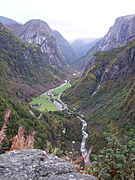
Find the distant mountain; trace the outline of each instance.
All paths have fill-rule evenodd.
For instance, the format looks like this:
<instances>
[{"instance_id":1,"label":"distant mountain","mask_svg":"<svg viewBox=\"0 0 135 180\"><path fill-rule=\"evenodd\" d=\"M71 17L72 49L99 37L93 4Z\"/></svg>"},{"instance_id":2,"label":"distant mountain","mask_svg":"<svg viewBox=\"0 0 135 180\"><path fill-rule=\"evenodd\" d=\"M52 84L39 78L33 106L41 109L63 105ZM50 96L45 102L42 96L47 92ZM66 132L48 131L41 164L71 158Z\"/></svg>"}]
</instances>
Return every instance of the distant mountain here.
<instances>
[{"instance_id":1,"label":"distant mountain","mask_svg":"<svg viewBox=\"0 0 135 180\"><path fill-rule=\"evenodd\" d=\"M94 46L99 39L95 38L80 38L82 39L78 39L72 42L71 45L74 51L78 57L79 58L87 54L87 53L90 49L93 45Z\"/></svg>"},{"instance_id":2,"label":"distant mountain","mask_svg":"<svg viewBox=\"0 0 135 180\"><path fill-rule=\"evenodd\" d=\"M54 30L52 30L53 34L55 37L57 41L58 45L62 51L63 54L66 59L66 61L69 62L67 63L71 65L72 64L77 60L77 56L74 51L69 42L65 39L64 38L58 31Z\"/></svg>"},{"instance_id":3,"label":"distant mountain","mask_svg":"<svg viewBox=\"0 0 135 180\"><path fill-rule=\"evenodd\" d=\"M93 38L89 38L85 39L86 38L78 40L77 40L72 43L72 46L74 50L78 55L78 59L77 60L73 65L73 67L79 71L83 72L87 64L88 60L89 50L90 52L92 48L96 46L94 45L97 44L100 40L102 38L96 38L98 39Z\"/></svg>"}]
</instances>

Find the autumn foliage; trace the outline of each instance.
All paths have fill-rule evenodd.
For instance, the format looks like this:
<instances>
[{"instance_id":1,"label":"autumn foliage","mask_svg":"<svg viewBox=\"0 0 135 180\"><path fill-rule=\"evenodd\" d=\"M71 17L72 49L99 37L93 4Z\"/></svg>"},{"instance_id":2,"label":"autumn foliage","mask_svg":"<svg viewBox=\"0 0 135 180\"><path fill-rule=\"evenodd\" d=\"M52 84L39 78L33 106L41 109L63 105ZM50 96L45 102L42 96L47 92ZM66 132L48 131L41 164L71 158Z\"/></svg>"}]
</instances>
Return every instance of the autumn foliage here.
<instances>
[{"instance_id":1,"label":"autumn foliage","mask_svg":"<svg viewBox=\"0 0 135 180\"><path fill-rule=\"evenodd\" d=\"M23 126L20 126L18 130L18 134L12 138L12 142L11 149L10 148L11 152L13 150L28 149L33 149L34 147L34 137L36 133L35 131L32 131L30 135L25 136L25 130Z\"/></svg>"},{"instance_id":2,"label":"autumn foliage","mask_svg":"<svg viewBox=\"0 0 135 180\"><path fill-rule=\"evenodd\" d=\"M6 133L5 133L7 126L8 121L10 116L11 110L9 109L7 110L6 110L4 119L4 123L1 130L0 131L0 144L6 136Z\"/></svg>"}]
</instances>

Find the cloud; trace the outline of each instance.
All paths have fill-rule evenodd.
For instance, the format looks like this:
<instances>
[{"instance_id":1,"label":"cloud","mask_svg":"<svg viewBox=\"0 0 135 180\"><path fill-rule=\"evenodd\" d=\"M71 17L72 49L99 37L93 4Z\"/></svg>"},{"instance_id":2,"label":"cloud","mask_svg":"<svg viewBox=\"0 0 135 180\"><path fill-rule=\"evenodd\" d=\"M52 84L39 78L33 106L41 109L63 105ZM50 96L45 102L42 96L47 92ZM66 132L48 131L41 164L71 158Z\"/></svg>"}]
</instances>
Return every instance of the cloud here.
<instances>
[{"instance_id":1,"label":"cloud","mask_svg":"<svg viewBox=\"0 0 135 180\"><path fill-rule=\"evenodd\" d=\"M134 0L77 0L11 0L0 0L0 11L2 16L8 17L17 21L24 23L31 19L41 19L47 22L52 28L57 30L61 32L67 39L71 37L76 38L89 36L90 37L100 37L106 34L109 28L114 22L115 18L125 15L134 13Z\"/></svg>"}]
</instances>

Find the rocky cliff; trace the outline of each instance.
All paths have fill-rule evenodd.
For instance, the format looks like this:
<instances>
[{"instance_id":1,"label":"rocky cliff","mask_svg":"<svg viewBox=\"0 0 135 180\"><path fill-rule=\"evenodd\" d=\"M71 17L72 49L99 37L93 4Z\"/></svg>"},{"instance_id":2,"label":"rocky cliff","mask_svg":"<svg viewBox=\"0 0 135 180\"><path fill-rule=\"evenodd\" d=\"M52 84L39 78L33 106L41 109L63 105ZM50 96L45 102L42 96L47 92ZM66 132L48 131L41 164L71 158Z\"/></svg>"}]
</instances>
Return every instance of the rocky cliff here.
<instances>
[{"instance_id":1,"label":"rocky cliff","mask_svg":"<svg viewBox=\"0 0 135 180\"><path fill-rule=\"evenodd\" d=\"M48 61L50 64L54 64L58 66L58 68L61 68L61 66L67 66L67 64L72 64L77 58L77 57L73 50L71 46L66 39L64 39L62 35L57 31L53 30L51 30L47 23L41 20L31 20L24 24L25 25L16 22L16 21L13 20L5 17L0 17L0 22L6 27L15 35L20 38L28 42L33 43L39 46L43 52L47 54L48 56Z\"/></svg>"},{"instance_id":2,"label":"rocky cliff","mask_svg":"<svg viewBox=\"0 0 135 180\"><path fill-rule=\"evenodd\" d=\"M29 149L31 150L21 150L9 152L4 154L0 155L0 179L6 180L10 179L11 180L35 180L39 179L40 180L44 180L48 179L53 180L57 179L58 180L95 180L96 178L92 176L88 175L85 175L77 174L71 164L63 159L61 159L53 155L46 154L45 151L38 150L34 149Z\"/></svg>"},{"instance_id":3,"label":"rocky cliff","mask_svg":"<svg viewBox=\"0 0 135 180\"><path fill-rule=\"evenodd\" d=\"M71 46L69 42L65 39L63 37L58 31L54 30L52 30L53 34L55 37L57 41L58 45L62 51L63 54L66 59L66 61L69 62L67 63L71 65L72 64L77 60L77 56Z\"/></svg>"},{"instance_id":4,"label":"rocky cliff","mask_svg":"<svg viewBox=\"0 0 135 180\"><path fill-rule=\"evenodd\" d=\"M17 30L14 34L18 37L30 43L38 45L43 53L47 56L47 60L50 65L53 65L59 68L64 70L64 68L66 69L68 65L67 64L65 58L62 53L57 44L57 42L50 28L47 23L41 20L35 19L33 20L31 20L24 24L18 32Z\"/></svg>"},{"instance_id":5,"label":"rocky cliff","mask_svg":"<svg viewBox=\"0 0 135 180\"><path fill-rule=\"evenodd\" d=\"M126 43L131 39L135 38L135 15L130 15L126 16L123 16L116 19L114 25L110 28L108 32L105 36L100 43L98 50L108 50L115 47L120 46Z\"/></svg>"},{"instance_id":6,"label":"rocky cliff","mask_svg":"<svg viewBox=\"0 0 135 180\"><path fill-rule=\"evenodd\" d=\"M86 57L82 57L81 62L82 60L82 64L80 64L84 67L89 62L90 65L93 65L93 55L98 51L104 51L109 50L113 48L121 46L125 44L134 39L135 39L135 15L126 15L128 16L123 16L116 19L114 25L111 27L106 35L96 43L96 45L91 48L88 53Z\"/></svg>"}]
</instances>

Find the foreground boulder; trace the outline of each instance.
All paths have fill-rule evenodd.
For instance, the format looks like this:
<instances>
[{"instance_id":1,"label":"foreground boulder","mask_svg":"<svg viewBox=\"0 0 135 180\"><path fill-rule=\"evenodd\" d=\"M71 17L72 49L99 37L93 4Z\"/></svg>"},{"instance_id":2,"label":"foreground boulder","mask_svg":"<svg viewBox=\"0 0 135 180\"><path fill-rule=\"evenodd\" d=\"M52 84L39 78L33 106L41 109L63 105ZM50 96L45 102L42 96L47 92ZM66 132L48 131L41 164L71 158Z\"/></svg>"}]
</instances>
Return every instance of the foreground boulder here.
<instances>
[{"instance_id":1,"label":"foreground boulder","mask_svg":"<svg viewBox=\"0 0 135 180\"><path fill-rule=\"evenodd\" d=\"M87 175L76 174L71 164L65 160L53 155L47 154L44 151L35 149L26 149L24 150L18 150L5 153L0 155L0 180L47 180L45 179L55 180L96 180L94 177Z\"/></svg>"}]
</instances>

